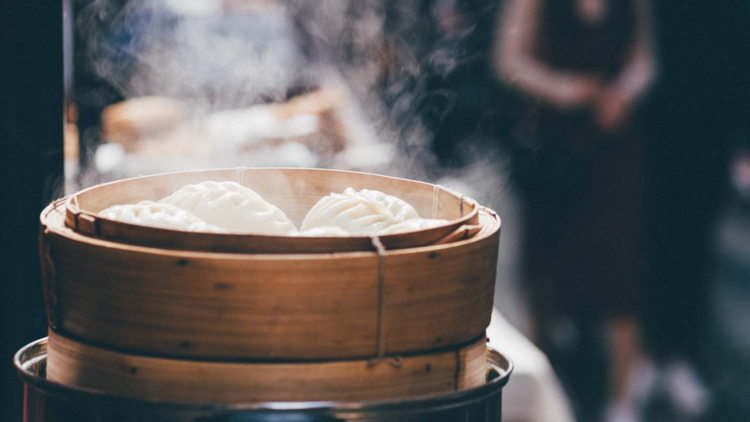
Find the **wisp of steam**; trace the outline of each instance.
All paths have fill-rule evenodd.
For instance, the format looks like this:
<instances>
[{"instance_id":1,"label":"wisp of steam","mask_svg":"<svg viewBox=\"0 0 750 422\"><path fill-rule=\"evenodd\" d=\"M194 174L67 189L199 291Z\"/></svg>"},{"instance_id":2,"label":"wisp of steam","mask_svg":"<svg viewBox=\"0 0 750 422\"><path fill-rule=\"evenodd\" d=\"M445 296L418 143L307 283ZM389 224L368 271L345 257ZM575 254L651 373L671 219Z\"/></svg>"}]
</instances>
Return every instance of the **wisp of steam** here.
<instances>
[{"instance_id":1,"label":"wisp of steam","mask_svg":"<svg viewBox=\"0 0 750 422\"><path fill-rule=\"evenodd\" d=\"M506 165L501 156L478 147L472 150L468 166L450 170L440 166L430 147L433 135L424 123L424 118L439 119L452 109L457 93L428 86L425 68L448 73L463 59L448 49L435 47L478 30L470 23L452 31L449 39L424 40L424 12L416 2L315 0L259 1L253 2L208 0L196 1L142 0L93 0L79 2L76 20L78 35L77 55L85 55L88 71L109 84L125 99L147 96L167 97L181 101L186 107L187 123L203 121L207 114L284 101L309 86L338 85L346 88L349 100L343 114L347 120L356 121L356 131L349 134L355 144L358 138L369 138L395 147L389 165L378 167L377 172L438 182L463 192L492 206L504 192ZM247 164L228 153L190 164L193 168L241 166ZM456 1L438 1L430 12L439 18L457 6ZM310 159L299 164L337 167L337 161L322 162ZM205 142L219 142L207 137Z\"/></svg>"}]
</instances>

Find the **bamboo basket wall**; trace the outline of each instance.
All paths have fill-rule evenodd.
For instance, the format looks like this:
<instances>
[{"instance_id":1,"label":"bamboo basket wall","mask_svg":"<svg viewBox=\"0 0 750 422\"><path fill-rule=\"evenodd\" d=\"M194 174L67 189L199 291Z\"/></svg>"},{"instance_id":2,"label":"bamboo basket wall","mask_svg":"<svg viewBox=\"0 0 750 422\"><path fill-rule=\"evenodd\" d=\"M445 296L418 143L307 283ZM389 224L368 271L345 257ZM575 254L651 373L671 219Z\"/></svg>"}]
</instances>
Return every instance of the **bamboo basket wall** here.
<instances>
[{"instance_id":1,"label":"bamboo basket wall","mask_svg":"<svg viewBox=\"0 0 750 422\"><path fill-rule=\"evenodd\" d=\"M381 256L373 252L355 252L316 254L249 254L181 251L117 243L81 234L65 225L65 199L52 204L42 214L41 254L45 295L51 327L90 343L124 351L168 357L293 361L364 358L379 354L408 354L455 346L483 335L491 317L500 226L499 217L487 209L478 214L480 230L467 239L443 244L390 251Z\"/></svg>"},{"instance_id":2,"label":"bamboo basket wall","mask_svg":"<svg viewBox=\"0 0 750 422\"><path fill-rule=\"evenodd\" d=\"M239 403L271 401L345 401L403 399L460 390L485 384L487 371L485 338L482 337L464 345L433 352L402 357L398 365L387 364L373 365L367 360L354 360L319 362L262 363L254 362L216 362L170 359L137 355L108 350L79 342L50 331L48 343L47 379L64 385L149 400L166 400L186 402Z\"/></svg>"},{"instance_id":3,"label":"bamboo basket wall","mask_svg":"<svg viewBox=\"0 0 750 422\"><path fill-rule=\"evenodd\" d=\"M319 199L331 193L342 193L346 188L379 190L398 197L411 204L423 218L437 218L449 220L448 225L406 233L380 236L381 243L389 250L415 247L443 243L454 240L457 233L464 235L477 230L479 206L475 201L443 188L426 183L372 174L318 169L240 168L232 169L185 172L135 178L96 186L82 191L70 197L66 205L66 225L76 231L89 236L114 241L169 249L239 253L324 253L373 250L371 238L364 236L336 237L303 237L245 234L224 234L175 231L124 223L97 216L98 212L111 206L150 200L159 200L186 185L208 181L234 181L255 190L266 200L280 208L299 227L306 214Z\"/></svg>"}]
</instances>

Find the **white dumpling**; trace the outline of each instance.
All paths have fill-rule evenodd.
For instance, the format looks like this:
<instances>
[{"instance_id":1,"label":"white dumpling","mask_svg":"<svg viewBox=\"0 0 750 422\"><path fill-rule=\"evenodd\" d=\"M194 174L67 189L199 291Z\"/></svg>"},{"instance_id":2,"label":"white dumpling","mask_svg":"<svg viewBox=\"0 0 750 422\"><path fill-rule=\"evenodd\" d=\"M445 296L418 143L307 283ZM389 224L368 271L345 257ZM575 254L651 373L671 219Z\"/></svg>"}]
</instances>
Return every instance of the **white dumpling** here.
<instances>
[{"instance_id":1,"label":"white dumpling","mask_svg":"<svg viewBox=\"0 0 750 422\"><path fill-rule=\"evenodd\" d=\"M447 224L449 221L442 219L428 219L416 218L392 225L378 232L379 235L385 235L401 233L413 231L429 229L432 228Z\"/></svg>"},{"instance_id":2,"label":"white dumpling","mask_svg":"<svg viewBox=\"0 0 750 422\"><path fill-rule=\"evenodd\" d=\"M174 205L157 203L152 201L143 201L137 204L119 205L113 206L99 212L99 216L110 219L127 223L136 224L167 229L180 230L196 232L226 233L226 230L207 224L199 218L192 214Z\"/></svg>"},{"instance_id":3,"label":"white dumpling","mask_svg":"<svg viewBox=\"0 0 750 422\"><path fill-rule=\"evenodd\" d=\"M265 201L262 197L252 190L235 182L218 182L208 181L197 184L186 186L158 202L171 204L188 211L207 223L220 227L234 233L283 234L296 230L295 226L279 208Z\"/></svg>"},{"instance_id":4,"label":"white dumpling","mask_svg":"<svg viewBox=\"0 0 750 422\"><path fill-rule=\"evenodd\" d=\"M290 235L308 237L343 237L350 236L350 233L345 230L338 227L326 226L321 226L302 231L291 232Z\"/></svg>"},{"instance_id":5,"label":"white dumpling","mask_svg":"<svg viewBox=\"0 0 750 422\"><path fill-rule=\"evenodd\" d=\"M217 226L211 225L201 221L201 222L191 226L187 231L197 232L218 233L227 234L228 232L227 230Z\"/></svg>"},{"instance_id":6,"label":"white dumpling","mask_svg":"<svg viewBox=\"0 0 750 422\"><path fill-rule=\"evenodd\" d=\"M307 230L318 227L329 226L338 227L347 231L352 234L367 235L374 234L390 226L419 216L415 209L403 200L379 191L363 189L358 192L351 188L347 188L343 194L332 194L323 198L309 211L302 224L301 230Z\"/></svg>"}]
</instances>

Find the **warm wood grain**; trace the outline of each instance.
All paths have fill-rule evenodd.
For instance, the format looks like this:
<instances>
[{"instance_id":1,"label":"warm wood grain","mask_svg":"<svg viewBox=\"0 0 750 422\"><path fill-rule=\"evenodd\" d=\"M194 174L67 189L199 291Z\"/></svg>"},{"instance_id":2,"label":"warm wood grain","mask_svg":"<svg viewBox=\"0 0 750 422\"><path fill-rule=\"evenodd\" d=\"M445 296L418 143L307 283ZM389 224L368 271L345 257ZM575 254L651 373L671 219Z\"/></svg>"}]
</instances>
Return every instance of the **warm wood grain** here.
<instances>
[{"instance_id":1,"label":"warm wood grain","mask_svg":"<svg viewBox=\"0 0 750 422\"><path fill-rule=\"evenodd\" d=\"M365 357L376 354L378 295L378 256L370 251L328 254L264 255L175 251L120 244L84 236L64 227L64 208L51 206L42 216L43 242L50 258L42 261L50 275L45 278L45 290L59 329L96 344L160 356L244 359L308 360ZM459 344L483 334L491 318L500 223L496 215L481 211L481 230L471 239L447 244L386 252L385 256L383 319L385 350L389 353L411 353Z\"/></svg>"},{"instance_id":2,"label":"warm wood grain","mask_svg":"<svg viewBox=\"0 0 750 422\"><path fill-rule=\"evenodd\" d=\"M456 230L465 225L477 225L479 204L469 198L462 199L460 194L440 188L436 191L434 185L426 183L372 174L318 169L241 168L235 169L209 170L175 173L129 179L92 187L73 195L67 205L66 225L86 235L125 243L171 249L202 251L247 253L318 253L374 250L369 237L355 236L341 238L197 233L161 229L119 222L96 216L98 212L113 205L135 203L145 200L158 200L187 185L207 181L236 181L256 191L266 200L282 209L298 227L307 213L324 195L343 192L346 188L379 190L398 197L413 205L423 218L433 218L433 202L437 199L437 218L451 220L447 225L418 231L382 236L381 241L389 249L400 249L428 245L454 239Z\"/></svg>"},{"instance_id":3,"label":"warm wood grain","mask_svg":"<svg viewBox=\"0 0 750 422\"><path fill-rule=\"evenodd\" d=\"M484 337L463 346L432 353L403 357L399 368L386 361L372 367L367 360L296 363L236 363L166 359L121 353L81 343L50 331L48 347L47 379L67 385L155 400L170 400L221 403L241 403L267 401L327 401L400 399L447 392L483 385L486 379L486 341Z\"/></svg>"}]
</instances>

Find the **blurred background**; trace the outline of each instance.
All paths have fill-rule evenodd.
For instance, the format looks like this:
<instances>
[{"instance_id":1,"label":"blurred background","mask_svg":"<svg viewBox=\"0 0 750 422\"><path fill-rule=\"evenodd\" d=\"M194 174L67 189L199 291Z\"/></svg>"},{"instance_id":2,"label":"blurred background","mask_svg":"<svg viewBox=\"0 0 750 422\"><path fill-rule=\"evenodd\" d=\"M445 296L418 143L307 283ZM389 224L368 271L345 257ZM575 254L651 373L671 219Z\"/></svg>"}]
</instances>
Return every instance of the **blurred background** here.
<instances>
[{"instance_id":1,"label":"blurred background","mask_svg":"<svg viewBox=\"0 0 750 422\"><path fill-rule=\"evenodd\" d=\"M40 207L54 199L98 183L142 175L201 168L242 166L313 167L366 171L425 180L458 190L496 209L504 220L494 307L547 356L579 421L746 421L750 419L750 4L748 0L411 0L76 0L53 2L32 1L2 7L11 18L2 24L3 236L3 363L22 345L45 335L35 248ZM11 420L20 420L20 385L9 365L3 364L4 406Z\"/></svg>"}]
</instances>

